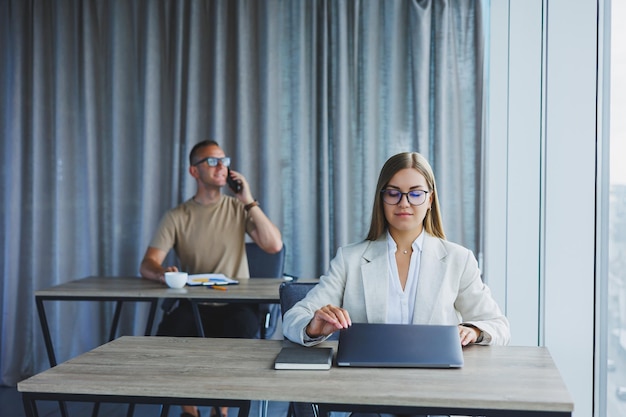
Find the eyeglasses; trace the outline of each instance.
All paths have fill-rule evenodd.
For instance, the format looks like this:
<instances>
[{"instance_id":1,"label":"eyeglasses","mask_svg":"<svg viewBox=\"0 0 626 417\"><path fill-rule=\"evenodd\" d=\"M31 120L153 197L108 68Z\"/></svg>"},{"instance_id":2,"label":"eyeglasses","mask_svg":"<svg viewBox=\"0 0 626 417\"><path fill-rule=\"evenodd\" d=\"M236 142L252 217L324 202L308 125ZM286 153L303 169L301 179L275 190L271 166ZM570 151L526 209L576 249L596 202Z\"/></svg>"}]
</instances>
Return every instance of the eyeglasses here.
<instances>
[{"instance_id":1,"label":"eyeglasses","mask_svg":"<svg viewBox=\"0 0 626 417\"><path fill-rule=\"evenodd\" d=\"M206 162L208 166L212 167L216 167L220 162L224 167L229 167L230 163L230 157L224 157L220 158L212 157L207 157L195 163L194 166L197 166L204 162Z\"/></svg>"},{"instance_id":2,"label":"eyeglasses","mask_svg":"<svg viewBox=\"0 0 626 417\"><path fill-rule=\"evenodd\" d=\"M417 206L422 205L426 200L427 195L428 191L420 190L412 190L408 192L404 193L398 190L394 189L382 189L381 192L384 203L391 205L396 205L400 203L403 196L406 196L407 200L410 205Z\"/></svg>"}]
</instances>

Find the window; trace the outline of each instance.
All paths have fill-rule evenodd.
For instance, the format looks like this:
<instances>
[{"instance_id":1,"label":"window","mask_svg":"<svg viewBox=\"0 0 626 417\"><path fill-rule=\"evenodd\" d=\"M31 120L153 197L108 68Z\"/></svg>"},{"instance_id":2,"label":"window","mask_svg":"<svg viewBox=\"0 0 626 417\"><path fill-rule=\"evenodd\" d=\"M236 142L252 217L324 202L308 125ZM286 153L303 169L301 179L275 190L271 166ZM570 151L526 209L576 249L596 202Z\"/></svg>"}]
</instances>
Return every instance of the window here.
<instances>
[{"instance_id":1,"label":"window","mask_svg":"<svg viewBox=\"0 0 626 417\"><path fill-rule=\"evenodd\" d=\"M608 265L600 277L602 285L606 288L606 300L600 299L599 305L601 310L599 316L605 318L600 321L601 331L606 334L601 339L599 375L603 380L599 381L599 416L606 409L606 417L618 417L626 415L626 164L624 160L626 153L626 120L623 116L626 112L626 51L623 44L626 39L626 28L622 23L626 17L626 3L613 1L611 7L610 36L611 40L610 57L611 62L610 77L609 178L608 195L601 204L608 204L608 230L601 231L606 235L602 240L607 241L605 253L600 255L599 261Z\"/></svg>"}]
</instances>

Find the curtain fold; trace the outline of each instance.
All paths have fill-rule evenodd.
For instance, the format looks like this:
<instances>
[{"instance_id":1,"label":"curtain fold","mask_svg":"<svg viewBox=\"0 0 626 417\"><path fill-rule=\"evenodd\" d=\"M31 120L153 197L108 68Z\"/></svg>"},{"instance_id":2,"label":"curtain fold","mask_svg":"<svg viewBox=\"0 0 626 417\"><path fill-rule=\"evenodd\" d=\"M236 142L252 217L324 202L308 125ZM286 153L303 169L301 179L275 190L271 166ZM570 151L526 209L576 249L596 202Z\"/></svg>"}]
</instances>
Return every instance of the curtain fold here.
<instances>
[{"instance_id":1,"label":"curtain fold","mask_svg":"<svg viewBox=\"0 0 626 417\"><path fill-rule=\"evenodd\" d=\"M0 287L0 382L9 385L49 367L32 292L88 275L138 275L139 262L163 212L193 195L196 186L188 173L188 153L195 142L216 139L233 159L233 168L243 173L268 216L280 227L287 248L285 272L302 277L316 277L325 272L338 247L366 237L378 172L386 159L397 152L413 150L423 153L432 163L437 179L448 238L479 252L480 225L483 50L481 1L409 0L383 1L297 0L81 1L0 0L0 196L0 263L3 278ZM58 361L65 360L105 342L113 311L112 303L45 303ZM128 303L123 310L121 333L143 334L147 312L146 305Z\"/></svg>"}]
</instances>

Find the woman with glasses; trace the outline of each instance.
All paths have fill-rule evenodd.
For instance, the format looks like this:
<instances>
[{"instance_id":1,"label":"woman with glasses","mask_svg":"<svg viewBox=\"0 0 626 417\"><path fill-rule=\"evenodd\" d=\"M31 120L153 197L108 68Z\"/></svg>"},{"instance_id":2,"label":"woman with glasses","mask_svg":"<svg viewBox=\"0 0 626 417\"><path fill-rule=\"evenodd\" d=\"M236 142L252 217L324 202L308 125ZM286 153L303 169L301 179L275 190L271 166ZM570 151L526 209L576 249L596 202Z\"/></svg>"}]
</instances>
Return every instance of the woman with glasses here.
<instances>
[{"instance_id":1,"label":"woman with glasses","mask_svg":"<svg viewBox=\"0 0 626 417\"><path fill-rule=\"evenodd\" d=\"M350 326L352 322L458 325L461 344L507 344L510 337L509 325L486 285L482 282L476 259L470 250L445 239L433 171L426 159L417 152L399 153L387 160L380 173L374 199L370 230L364 241L340 248L332 261L328 272L305 298L284 314L282 331L288 339L307 346L319 343L336 331Z\"/></svg>"}]
</instances>

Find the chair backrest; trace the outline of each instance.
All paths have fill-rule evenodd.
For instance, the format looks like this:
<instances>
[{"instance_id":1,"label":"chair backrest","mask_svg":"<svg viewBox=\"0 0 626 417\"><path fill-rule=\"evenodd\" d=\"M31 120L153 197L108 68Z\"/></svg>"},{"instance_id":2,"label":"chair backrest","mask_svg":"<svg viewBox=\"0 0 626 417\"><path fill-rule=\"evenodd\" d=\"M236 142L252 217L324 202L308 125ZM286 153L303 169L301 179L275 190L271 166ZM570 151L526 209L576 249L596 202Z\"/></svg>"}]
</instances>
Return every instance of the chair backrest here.
<instances>
[{"instance_id":1,"label":"chair backrest","mask_svg":"<svg viewBox=\"0 0 626 417\"><path fill-rule=\"evenodd\" d=\"M305 282L291 281L282 283L279 288L279 292L281 311L281 317L284 317L285 312L291 308L299 301L304 298L307 294L318 283L314 282ZM335 332L326 340L338 340L339 332Z\"/></svg>"},{"instance_id":2,"label":"chair backrest","mask_svg":"<svg viewBox=\"0 0 626 417\"><path fill-rule=\"evenodd\" d=\"M246 252L248 260L248 264L251 278L282 278L283 276L285 253L285 246L283 245L280 252L274 254L270 254L266 252L253 242L248 242L246 245Z\"/></svg>"},{"instance_id":3,"label":"chair backrest","mask_svg":"<svg viewBox=\"0 0 626 417\"><path fill-rule=\"evenodd\" d=\"M285 312L295 305L299 301L304 298L309 291L317 284L310 282L302 282L292 281L290 282L285 282L280 285L279 290L280 301L282 316L284 316Z\"/></svg>"},{"instance_id":4,"label":"chair backrest","mask_svg":"<svg viewBox=\"0 0 626 417\"><path fill-rule=\"evenodd\" d=\"M284 245L278 253L272 254L266 252L253 242L246 242L246 253L248 260L249 271L251 278L282 278L283 276L285 253L286 250ZM270 338L276 330L278 318L280 314L278 304L259 304L260 328L260 332L259 336L262 338Z\"/></svg>"}]
</instances>

